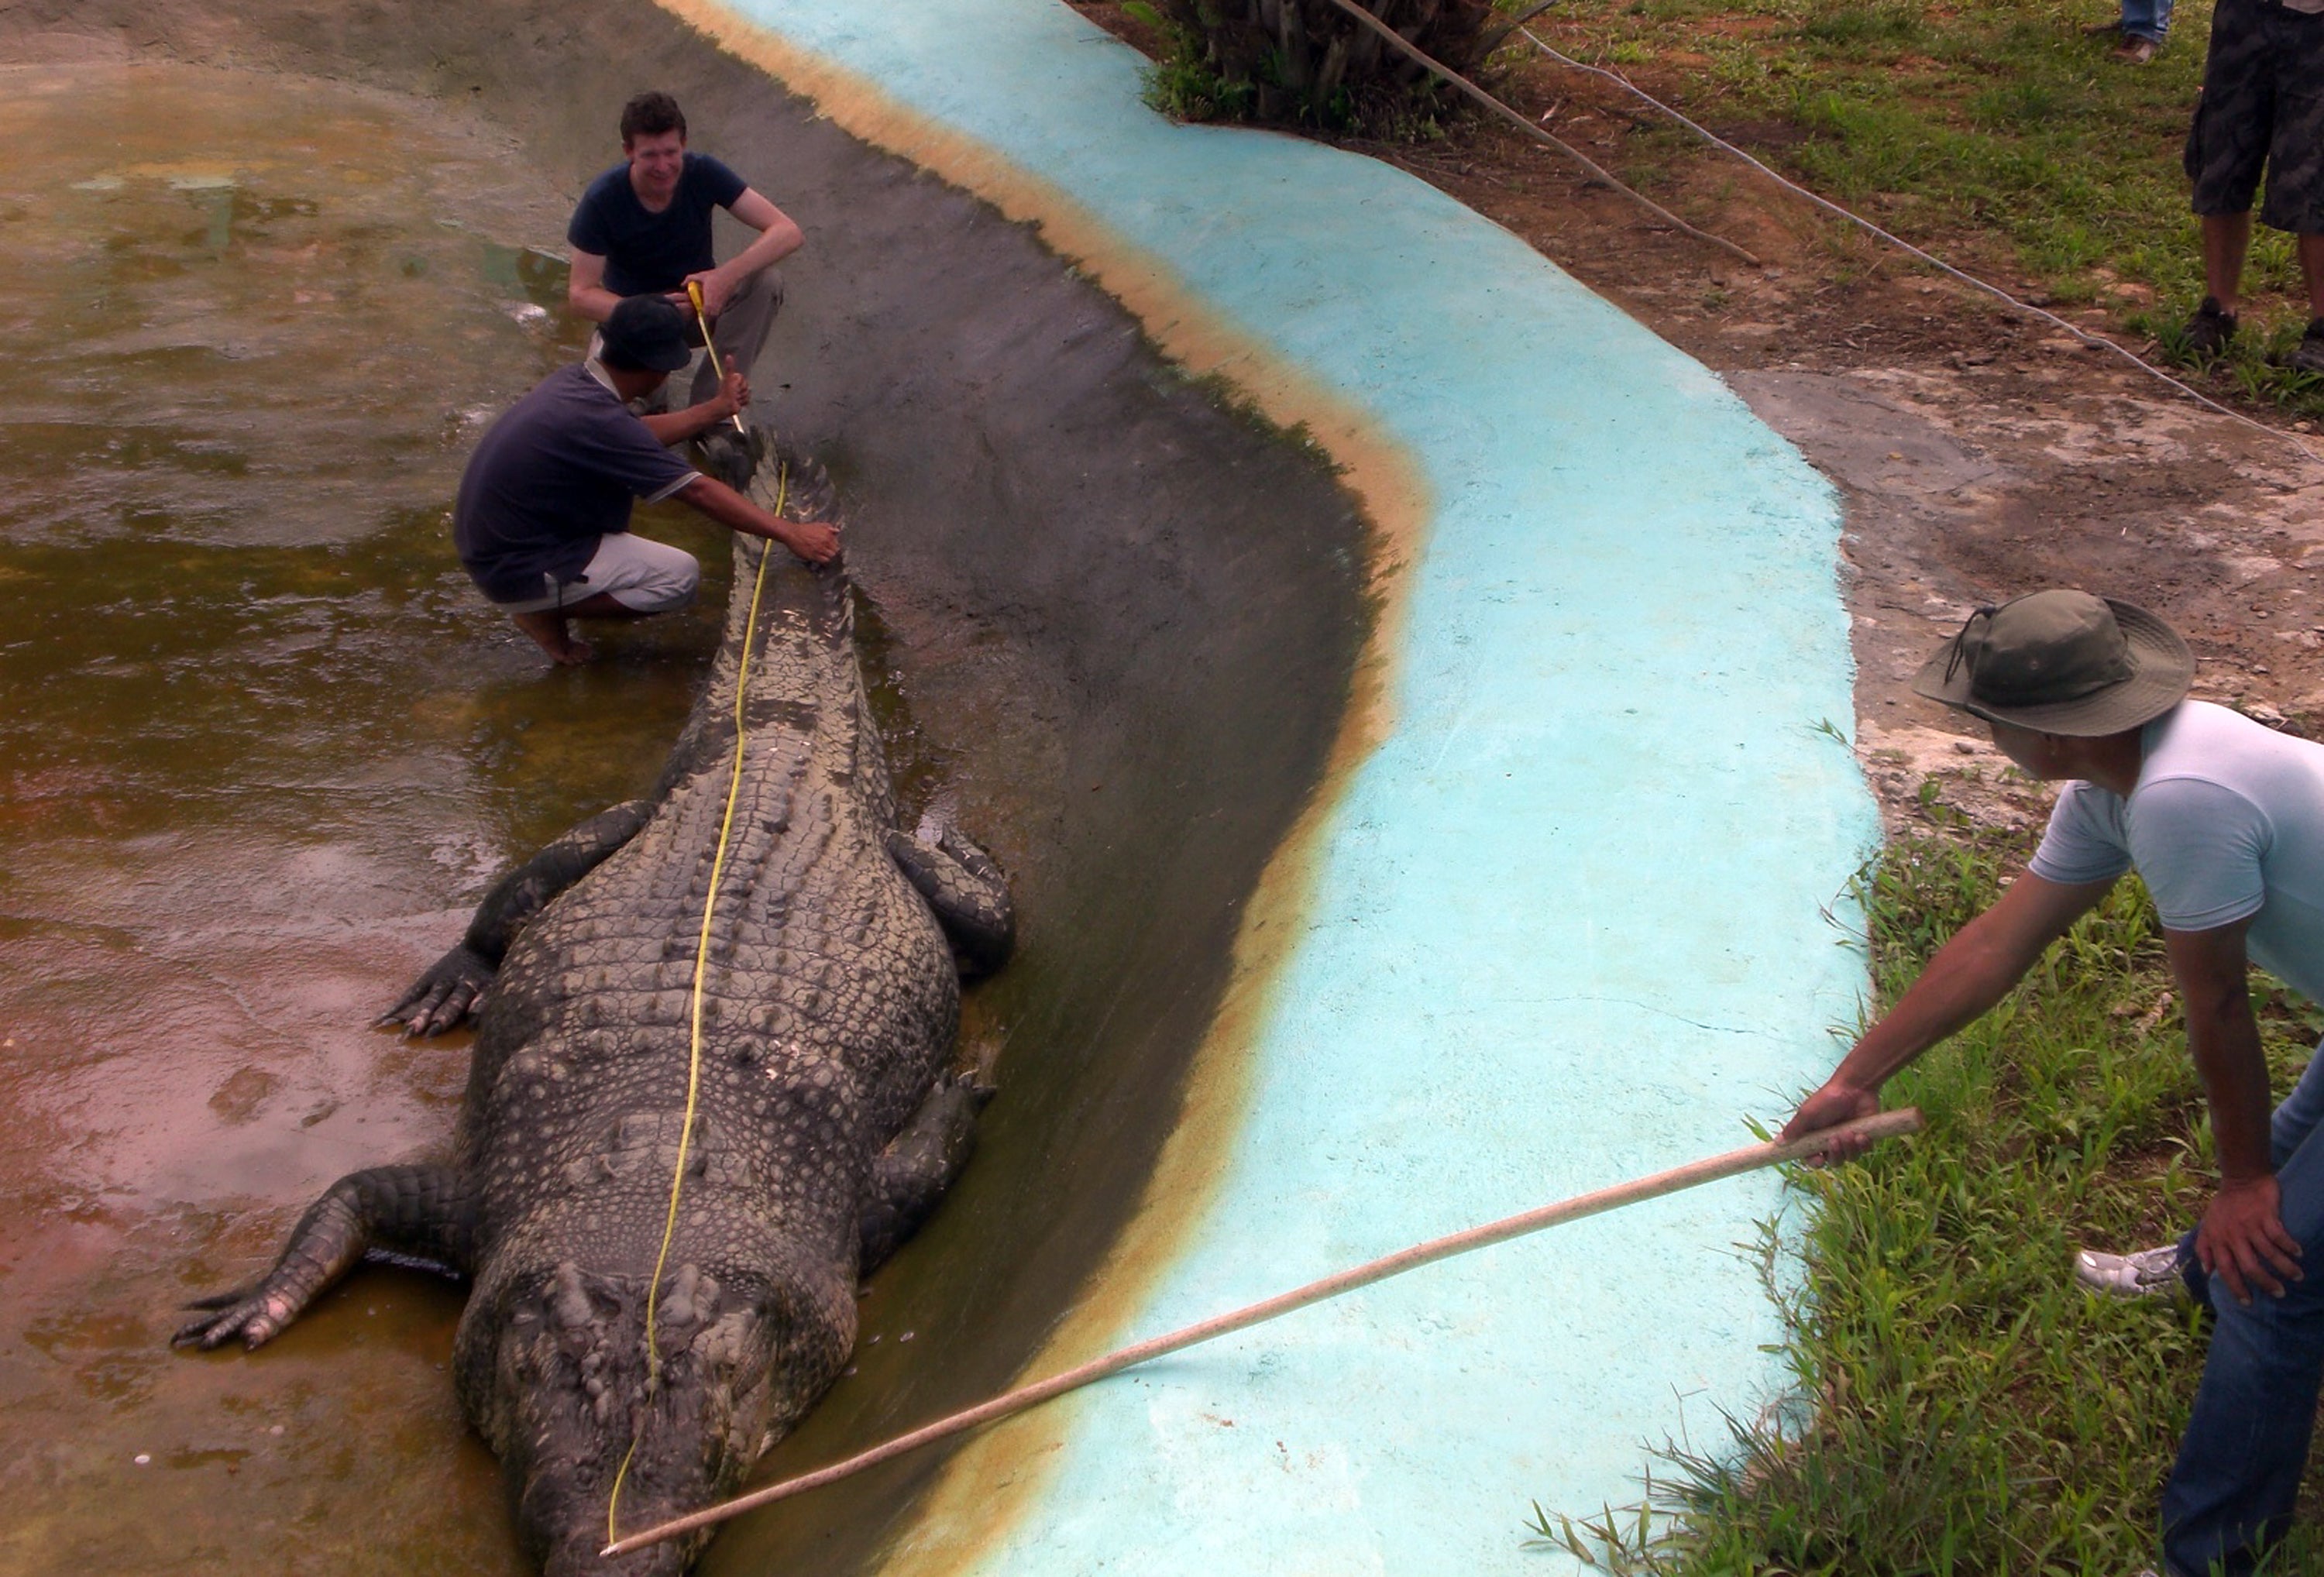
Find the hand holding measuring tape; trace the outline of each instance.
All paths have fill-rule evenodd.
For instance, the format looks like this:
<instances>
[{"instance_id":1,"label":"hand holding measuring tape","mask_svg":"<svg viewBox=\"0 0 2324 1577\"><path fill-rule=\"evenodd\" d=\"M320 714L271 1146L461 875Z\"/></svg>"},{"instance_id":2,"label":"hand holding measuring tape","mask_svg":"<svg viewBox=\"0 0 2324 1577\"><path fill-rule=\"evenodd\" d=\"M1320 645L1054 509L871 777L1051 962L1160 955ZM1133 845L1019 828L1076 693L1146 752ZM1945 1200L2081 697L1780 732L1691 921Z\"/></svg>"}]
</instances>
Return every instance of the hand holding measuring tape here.
<instances>
[{"instance_id":1,"label":"hand holding measuring tape","mask_svg":"<svg viewBox=\"0 0 2324 1577\"><path fill-rule=\"evenodd\" d=\"M711 336L712 316L706 308L699 280L690 277L686 282L687 294L701 325L706 346L714 375L719 379L722 388L725 386L728 376L721 365L716 348ZM730 418L735 431L747 436L747 429L741 413L738 409Z\"/></svg>"}]
</instances>

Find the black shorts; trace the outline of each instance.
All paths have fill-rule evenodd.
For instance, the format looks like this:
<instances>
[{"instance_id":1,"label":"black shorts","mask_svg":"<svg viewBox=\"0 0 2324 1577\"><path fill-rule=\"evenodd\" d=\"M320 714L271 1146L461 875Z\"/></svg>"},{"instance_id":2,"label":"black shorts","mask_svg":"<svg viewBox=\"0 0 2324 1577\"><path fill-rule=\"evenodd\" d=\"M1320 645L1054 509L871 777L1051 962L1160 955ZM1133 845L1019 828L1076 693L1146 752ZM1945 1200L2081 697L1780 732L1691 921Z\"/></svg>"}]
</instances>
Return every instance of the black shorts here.
<instances>
[{"instance_id":1,"label":"black shorts","mask_svg":"<svg viewBox=\"0 0 2324 1577\"><path fill-rule=\"evenodd\" d=\"M2203 85L2185 148L2184 167L2193 185L2192 209L2202 217L2249 212L2264 165L2267 189L2259 218L2269 226L2302 235L2324 235L2324 14L2297 13L2277 0L2217 0Z\"/></svg>"}]
</instances>

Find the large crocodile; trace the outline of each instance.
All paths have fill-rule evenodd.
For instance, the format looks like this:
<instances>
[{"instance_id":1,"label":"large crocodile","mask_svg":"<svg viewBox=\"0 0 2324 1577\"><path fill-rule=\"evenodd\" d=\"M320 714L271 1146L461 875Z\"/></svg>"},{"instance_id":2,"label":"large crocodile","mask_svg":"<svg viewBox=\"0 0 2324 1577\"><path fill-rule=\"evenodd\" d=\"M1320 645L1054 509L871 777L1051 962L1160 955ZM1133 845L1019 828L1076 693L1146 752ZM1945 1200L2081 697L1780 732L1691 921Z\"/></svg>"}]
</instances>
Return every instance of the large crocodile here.
<instances>
[{"instance_id":1,"label":"large crocodile","mask_svg":"<svg viewBox=\"0 0 2324 1577\"><path fill-rule=\"evenodd\" d=\"M434 1261L473 1282L456 1340L456 1384L466 1416L500 1457L527 1548L552 1575L682 1572L699 1543L601 1561L618 1475L618 1525L630 1532L724 1495L839 1375L854 1345L857 1280L916 1228L965 1162L982 1090L950 1074L963 971L997 967L1012 941L1008 893L991 860L955 832L903 835L858 665L844 571L811 572L778 552L751 620L764 542L737 538L735 582L722 650L655 793L589 819L504 878L484 899L464 938L384 1017L415 1033L438 1033L478 1010L471 1075L448 1163L367 1169L339 1180L303 1215L272 1271L179 1332L180 1343L265 1342L368 1252ZM794 518L816 518L830 503L827 481L790 491ZM665 1254L688 1100L695 1111ZM697 939L706 935L696 1056ZM752 491L774 508L764 475Z\"/></svg>"}]
</instances>

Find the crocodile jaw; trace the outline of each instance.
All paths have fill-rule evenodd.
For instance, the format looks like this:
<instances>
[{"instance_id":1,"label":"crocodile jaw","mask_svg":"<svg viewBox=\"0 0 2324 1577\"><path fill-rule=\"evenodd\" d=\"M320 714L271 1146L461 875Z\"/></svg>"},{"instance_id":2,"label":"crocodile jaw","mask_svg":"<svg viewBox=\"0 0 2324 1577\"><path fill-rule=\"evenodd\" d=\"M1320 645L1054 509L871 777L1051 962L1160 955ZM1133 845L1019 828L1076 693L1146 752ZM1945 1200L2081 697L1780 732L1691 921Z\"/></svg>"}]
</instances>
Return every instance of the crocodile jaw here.
<instances>
[{"instance_id":1,"label":"crocodile jaw","mask_svg":"<svg viewBox=\"0 0 2324 1577\"><path fill-rule=\"evenodd\" d=\"M606 1561L598 1553L609 1540L609 1509L619 1480L618 1532L626 1536L701 1508L733 1494L773 1433L778 1411L796 1416L800 1402L779 1406L777 1380L787 1373L785 1298L724 1286L689 1264L667 1278L657 1309L659 1360L650 1372L643 1346L645 1277L586 1274L568 1261L508 1303L492 1343L488 1437L500 1455L521 1538L549 1577L676 1577L710 1536L706 1532Z\"/></svg>"}]
</instances>

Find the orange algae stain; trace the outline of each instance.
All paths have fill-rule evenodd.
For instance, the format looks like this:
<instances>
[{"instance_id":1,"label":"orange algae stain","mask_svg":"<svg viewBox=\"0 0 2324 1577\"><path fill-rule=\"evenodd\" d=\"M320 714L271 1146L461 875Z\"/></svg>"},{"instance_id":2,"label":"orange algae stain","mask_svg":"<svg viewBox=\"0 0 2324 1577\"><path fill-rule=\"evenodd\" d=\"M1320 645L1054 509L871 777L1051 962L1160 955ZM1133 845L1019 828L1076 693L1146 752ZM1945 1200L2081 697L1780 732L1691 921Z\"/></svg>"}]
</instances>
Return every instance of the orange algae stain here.
<instances>
[{"instance_id":1,"label":"orange algae stain","mask_svg":"<svg viewBox=\"0 0 2324 1577\"><path fill-rule=\"evenodd\" d=\"M858 140L902 157L1039 231L1045 244L1124 306L1167 355L1195 375L1226 382L1277 426L1302 430L1331 460L1366 518L1369 626L1324 776L1260 877L1238 931L1229 983L1187 1077L1180 1111L1139 1204L1109 1257L1019 1383L1057 1372L1150 1333L1127 1327L1209 1201L1240 1130L1250 1088L1249 1051L1259 1034L1314 890L1323 832L1356 770L1390 733L1391 681L1406 611L1407 577L1433 505L1416 459L1370 414L1230 324L1157 256L1124 238L1056 185L1017 167L980 142L894 101L872 84L707 0L658 0L658 4L737 58L770 74ZM1054 1407L983 1434L958 1451L881 1568L895 1577L934 1577L969 1569L1032 1504L1059 1457L1071 1413Z\"/></svg>"}]
</instances>

